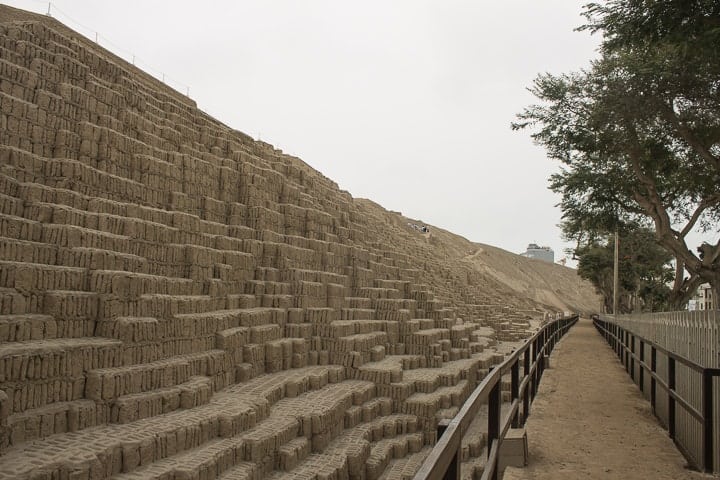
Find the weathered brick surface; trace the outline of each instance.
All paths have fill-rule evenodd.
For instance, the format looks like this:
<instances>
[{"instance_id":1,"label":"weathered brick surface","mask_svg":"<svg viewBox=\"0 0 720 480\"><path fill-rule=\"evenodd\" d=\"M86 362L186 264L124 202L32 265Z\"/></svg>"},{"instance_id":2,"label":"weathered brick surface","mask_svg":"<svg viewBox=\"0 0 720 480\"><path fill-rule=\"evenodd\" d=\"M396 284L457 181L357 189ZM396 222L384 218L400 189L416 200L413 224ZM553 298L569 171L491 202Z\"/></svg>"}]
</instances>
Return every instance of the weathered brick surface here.
<instances>
[{"instance_id":1,"label":"weathered brick surface","mask_svg":"<svg viewBox=\"0 0 720 480\"><path fill-rule=\"evenodd\" d=\"M302 478L366 479L393 478L411 473L434 440L437 420L460 405L490 366L503 357L494 350L497 340L516 340L530 326L526 319L477 288L471 271L452 270L422 242L406 241L408 233L296 158L225 126L198 110L194 103L53 20L0 6L0 445L0 478ZM474 458L480 446L468 444Z\"/></svg>"}]
</instances>

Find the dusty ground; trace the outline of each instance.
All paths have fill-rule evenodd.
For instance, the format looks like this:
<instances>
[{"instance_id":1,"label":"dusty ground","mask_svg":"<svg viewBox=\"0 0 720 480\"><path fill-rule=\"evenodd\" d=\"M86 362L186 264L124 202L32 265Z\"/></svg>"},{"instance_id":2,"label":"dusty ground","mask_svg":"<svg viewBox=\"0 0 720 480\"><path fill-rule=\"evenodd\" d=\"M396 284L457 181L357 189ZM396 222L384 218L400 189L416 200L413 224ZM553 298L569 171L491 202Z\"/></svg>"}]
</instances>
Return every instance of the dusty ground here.
<instances>
[{"instance_id":1,"label":"dusty ground","mask_svg":"<svg viewBox=\"0 0 720 480\"><path fill-rule=\"evenodd\" d=\"M504 480L587 479L700 479L717 478L685 469L686 461L653 416L648 402L644 399L606 343L596 332L589 320L581 320L557 347L551 359L551 369L546 371L526 426L530 451L529 464L525 469L507 469Z\"/></svg>"}]
</instances>

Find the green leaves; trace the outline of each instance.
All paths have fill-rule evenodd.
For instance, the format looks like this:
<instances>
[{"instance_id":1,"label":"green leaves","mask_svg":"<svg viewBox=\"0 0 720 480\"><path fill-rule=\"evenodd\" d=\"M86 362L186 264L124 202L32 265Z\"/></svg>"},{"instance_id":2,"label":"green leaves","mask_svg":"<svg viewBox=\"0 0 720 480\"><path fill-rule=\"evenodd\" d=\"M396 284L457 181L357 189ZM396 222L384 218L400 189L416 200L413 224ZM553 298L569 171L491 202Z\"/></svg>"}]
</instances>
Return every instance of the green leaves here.
<instances>
[{"instance_id":1,"label":"green leaves","mask_svg":"<svg viewBox=\"0 0 720 480\"><path fill-rule=\"evenodd\" d=\"M668 283L673 279L673 271L669 264L672 258L670 254L658 245L651 230L637 225L626 225L620 237L619 248L620 306L621 312L628 313L634 311L657 311L668 307L671 293ZM579 258L578 273L593 283L603 297L606 307L611 310L613 298L614 236L610 235L577 249L576 254Z\"/></svg>"},{"instance_id":2,"label":"green leaves","mask_svg":"<svg viewBox=\"0 0 720 480\"><path fill-rule=\"evenodd\" d=\"M628 225L652 223L658 242L693 276L717 285L720 281L720 264L701 260L684 239L694 229L717 233L720 228L720 2L700 0L611 0L604 3L588 3L582 12L588 23L578 29L603 34L601 57L584 70L563 75L539 74L530 90L540 101L519 113L512 129L529 129L534 140L545 147L549 157L561 162L563 168L550 178L549 189L561 194L562 226L565 237L577 241L579 247L590 245L605 234ZM719 242L710 246L720 259Z\"/></svg>"}]
</instances>

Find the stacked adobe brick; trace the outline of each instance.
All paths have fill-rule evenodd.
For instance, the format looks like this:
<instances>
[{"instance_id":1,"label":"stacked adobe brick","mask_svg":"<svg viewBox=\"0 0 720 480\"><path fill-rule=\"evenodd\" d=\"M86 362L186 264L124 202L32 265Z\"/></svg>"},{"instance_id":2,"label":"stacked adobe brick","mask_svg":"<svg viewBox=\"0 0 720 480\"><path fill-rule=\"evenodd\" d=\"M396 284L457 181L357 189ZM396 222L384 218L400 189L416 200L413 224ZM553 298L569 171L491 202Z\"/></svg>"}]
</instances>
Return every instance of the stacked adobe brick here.
<instances>
[{"instance_id":1,"label":"stacked adobe brick","mask_svg":"<svg viewBox=\"0 0 720 480\"><path fill-rule=\"evenodd\" d=\"M455 411L493 363L501 360L481 297L459 278L449 279L441 260L404 252L393 235L333 183L299 160L230 129L198 110L194 103L52 20L0 6L0 421L0 478L295 478L401 478L418 465L435 439L437 420ZM447 304L435 297L428 283L440 289ZM519 335L509 324L507 340ZM507 315L501 304L491 312ZM475 438L472 457L480 455Z\"/></svg>"}]
</instances>

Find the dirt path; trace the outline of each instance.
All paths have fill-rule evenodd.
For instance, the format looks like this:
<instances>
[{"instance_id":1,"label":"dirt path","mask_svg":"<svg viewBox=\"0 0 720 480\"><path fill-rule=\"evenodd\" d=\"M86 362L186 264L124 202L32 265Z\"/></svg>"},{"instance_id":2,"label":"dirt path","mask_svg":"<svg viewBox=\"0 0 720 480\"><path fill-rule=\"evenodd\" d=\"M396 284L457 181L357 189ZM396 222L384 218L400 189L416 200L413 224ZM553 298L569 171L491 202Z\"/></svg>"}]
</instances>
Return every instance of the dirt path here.
<instances>
[{"instance_id":1,"label":"dirt path","mask_svg":"<svg viewBox=\"0 0 720 480\"><path fill-rule=\"evenodd\" d=\"M587 479L698 479L717 478L685 469L686 461L653 416L649 404L642 396L602 337L597 333L589 320L581 320L558 345L551 358L551 368L545 372L526 427L529 444L529 465L523 469L507 469L504 480Z\"/></svg>"}]
</instances>

